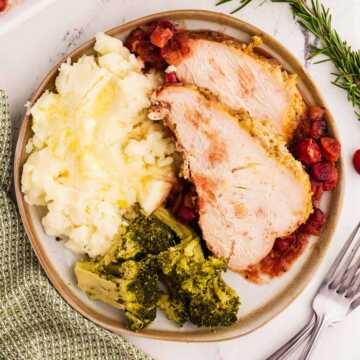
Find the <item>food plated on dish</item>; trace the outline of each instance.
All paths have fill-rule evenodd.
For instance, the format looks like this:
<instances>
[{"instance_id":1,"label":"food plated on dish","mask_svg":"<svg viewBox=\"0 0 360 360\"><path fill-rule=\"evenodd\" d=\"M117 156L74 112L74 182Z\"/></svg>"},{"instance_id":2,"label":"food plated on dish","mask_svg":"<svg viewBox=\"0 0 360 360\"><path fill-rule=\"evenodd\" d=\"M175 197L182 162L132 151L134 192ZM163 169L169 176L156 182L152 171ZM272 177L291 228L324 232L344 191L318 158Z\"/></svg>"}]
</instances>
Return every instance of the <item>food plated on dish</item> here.
<instances>
[{"instance_id":1,"label":"food plated on dish","mask_svg":"<svg viewBox=\"0 0 360 360\"><path fill-rule=\"evenodd\" d=\"M205 28L192 30L174 20L162 19L142 23L132 28L121 40L103 33L97 35L92 52L67 61L60 66L53 89L43 92L29 110L33 134L27 142L21 178L21 189L27 205L43 208L40 219L45 233L77 255L71 266L77 285L90 299L103 302L124 311L127 327L135 332L145 328L155 320L158 308L177 328L189 322L199 327L222 328L241 322L241 310L251 302L239 287L263 288L274 282L280 283L316 242L326 222L326 214L320 202L322 193L335 189L340 178L337 162L340 156L340 144L333 135L326 111L320 104L310 105L299 89L297 75L289 72L262 48L262 37L256 36L245 42L220 32Z\"/></svg>"}]
</instances>

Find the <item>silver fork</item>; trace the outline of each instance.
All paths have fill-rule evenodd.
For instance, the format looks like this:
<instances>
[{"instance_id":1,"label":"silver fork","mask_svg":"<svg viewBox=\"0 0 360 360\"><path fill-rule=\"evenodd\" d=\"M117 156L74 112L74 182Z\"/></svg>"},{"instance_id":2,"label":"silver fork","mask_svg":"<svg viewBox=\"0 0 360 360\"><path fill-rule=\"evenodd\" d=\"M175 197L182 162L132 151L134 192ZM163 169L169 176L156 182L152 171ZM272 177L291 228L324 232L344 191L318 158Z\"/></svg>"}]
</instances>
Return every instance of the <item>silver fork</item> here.
<instances>
[{"instance_id":1,"label":"silver fork","mask_svg":"<svg viewBox=\"0 0 360 360\"><path fill-rule=\"evenodd\" d=\"M320 286L313 300L312 306L313 310L313 316L306 326L284 345L269 357L265 360L285 360L301 345L305 343L307 344L298 360L308 360L312 353L315 344L322 330L343 320L349 313L360 305L360 250L359 252L360 244L360 222L359 222L338 255Z\"/></svg>"}]
</instances>

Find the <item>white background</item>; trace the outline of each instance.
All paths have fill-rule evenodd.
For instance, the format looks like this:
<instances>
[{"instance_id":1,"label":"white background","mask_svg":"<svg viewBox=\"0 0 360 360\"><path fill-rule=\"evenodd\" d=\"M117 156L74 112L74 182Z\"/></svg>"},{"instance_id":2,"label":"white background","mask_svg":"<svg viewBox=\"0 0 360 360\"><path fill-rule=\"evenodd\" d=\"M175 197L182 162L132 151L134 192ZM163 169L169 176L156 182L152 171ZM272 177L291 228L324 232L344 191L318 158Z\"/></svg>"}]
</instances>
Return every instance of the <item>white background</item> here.
<instances>
[{"instance_id":1,"label":"white background","mask_svg":"<svg viewBox=\"0 0 360 360\"><path fill-rule=\"evenodd\" d=\"M193 8L229 12L237 2L218 8L214 6L215 0L62 0L56 1L48 0L49 4L30 18L23 13L17 18L18 24L2 34L5 24L0 17L0 88L5 89L9 95L13 120L17 128L24 111L24 104L51 66L57 62L67 53L75 47L93 36L95 32L108 29L131 19L163 10ZM133 337L129 339L157 359L176 360L190 359L203 360L263 360L305 324L310 315L310 302L322 278L341 245L360 218L360 176L356 174L351 165L351 156L354 150L360 146L360 124L356 119L344 92L330 84L332 67L329 63L320 65L307 64L307 69L318 85L327 103L337 122L343 147L343 156L345 164L345 194L343 211L328 256L303 294L281 314L265 326L249 335L238 339L219 343L194 344L164 342ZM287 6L282 4L271 4L267 1L254 0L252 4L236 16L257 26L274 36L290 50L300 61L304 64L304 36L300 29L294 22ZM321 338L313 356L314 360L360 360L360 310L353 313L346 321L326 331ZM360 48L360 0L323 0L324 4L331 8L335 25L339 32L355 48Z\"/></svg>"}]
</instances>

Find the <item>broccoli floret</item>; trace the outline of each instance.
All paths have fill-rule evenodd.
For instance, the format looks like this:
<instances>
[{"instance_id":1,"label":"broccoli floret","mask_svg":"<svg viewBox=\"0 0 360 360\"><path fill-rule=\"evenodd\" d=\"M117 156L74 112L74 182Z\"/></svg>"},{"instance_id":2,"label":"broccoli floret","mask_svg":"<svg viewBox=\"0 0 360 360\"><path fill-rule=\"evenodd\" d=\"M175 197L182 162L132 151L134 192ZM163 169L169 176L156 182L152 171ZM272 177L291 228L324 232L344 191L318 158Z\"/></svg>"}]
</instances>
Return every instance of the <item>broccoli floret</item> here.
<instances>
[{"instance_id":1,"label":"broccoli floret","mask_svg":"<svg viewBox=\"0 0 360 360\"><path fill-rule=\"evenodd\" d=\"M168 295L169 294L161 293L159 300L158 305L161 310L163 310L168 319L174 321L177 325L181 326L189 320L189 315L186 303L179 298L174 298Z\"/></svg>"},{"instance_id":2,"label":"broccoli floret","mask_svg":"<svg viewBox=\"0 0 360 360\"><path fill-rule=\"evenodd\" d=\"M146 218L143 214L139 214L127 227L122 228L120 233L114 241L110 249L100 261L103 266L131 259L140 259L149 254L156 255L179 242L179 239L175 232L165 223L161 221L158 217L153 215Z\"/></svg>"},{"instance_id":3,"label":"broccoli floret","mask_svg":"<svg viewBox=\"0 0 360 360\"><path fill-rule=\"evenodd\" d=\"M227 285L221 276L221 273L226 270L227 262L225 258L217 258L211 257L204 262L198 265L193 275L184 281L181 286L183 290L188 296L190 300L189 307L190 321L197 325L208 327L229 326L237 320L237 314L240 303L238 295L232 288Z\"/></svg>"},{"instance_id":4,"label":"broccoli floret","mask_svg":"<svg viewBox=\"0 0 360 360\"><path fill-rule=\"evenodd\" d=\"M167 224L161 221L155 216L146 217L140 214L129 226L129 229L125 237L127 242L136 242L141 248L141 252L147 254L158 254L179 242L179 239Z\"/></svg>"},{"instance_id":5,"label":"broccoli floret","mask_svg":"<svg viewBox=\"0 0 360 360\"><path fill-rule=\"evenodd\" d=\"M188 226L185 225L180 222L166 209L162 207L154 211L153 216L160 220L162 223L167 225L182 241L186 241L188 239L192 238L197 237L196 233Z\"/></svg>"},{"instance_id":6,"label":"broccoli floret","mask_svg":"<svg viewBox=\"0 0 360 360\"><path fill-rule=\"evenodd\" d=\"M125 315L128 321L128 326L131 330L136 331L142 329L154 320L156 316L156 309L160 294L158 287L158 277L155 266L154 260L151 256L139 261L130 260L117 264L113 264L106 267L106 272L100 271L97 263L92 261L78 261L75 268L79 288L88 294L91 298L105 302L110 304L125 311Z\"/></svg>"},{"instance_id":7,"label":"broccoli floret","mask_svg":"<svg viewBox=\"0 0 360 360\"><path fill-rule=\"evenodd\" d=\"M187 303L190 320L195 324L199 326L217 327L218 326L228 326L235 322L237 318L236 314L240 305L239 298L235 291L226 284L221 276L222 272L226 270L227 262L224 258L219 259L212 257L205 260L199 240L198 236L172 247L158 256L158 262L165 283L172 297L180 299L183 303Z\"/></svg>"},{"instance_id":8,"label":"broccoli floret","mask_svg":"<svg viewBox=\"0 0 360 360\"><path fill-rule=\"evenodd\" d=\"M195 237L181 243L159 254L157 258L161 271L168 282L180 284L181 283L193 274L194 268L196 264L201 263L205 260L199 239Z\"/></svg>"}]
</instances>

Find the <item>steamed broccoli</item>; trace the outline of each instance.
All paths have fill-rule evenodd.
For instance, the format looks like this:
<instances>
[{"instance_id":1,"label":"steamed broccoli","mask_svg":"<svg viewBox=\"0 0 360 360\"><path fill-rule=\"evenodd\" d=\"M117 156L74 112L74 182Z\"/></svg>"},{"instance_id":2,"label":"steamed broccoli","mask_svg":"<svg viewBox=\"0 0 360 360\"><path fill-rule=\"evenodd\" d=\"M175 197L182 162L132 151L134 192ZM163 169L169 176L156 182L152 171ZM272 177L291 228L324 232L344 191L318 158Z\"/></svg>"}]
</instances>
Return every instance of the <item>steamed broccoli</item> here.
<instances>
[{"instance_id":1,"label":"steamed broccoli","mask_svg":"<svg viewBox=\"0 0 360 360\"><path fill-rule=\"evenodd\" d=\"M187 303L178 298L171 297L169 294L161 293L158 304L159 308L164 312L168 319L174 321L177 325L181 326L189 320L189 315L187 307Z\"/></svg>"},{"instance_id":2,"label":"steamed broccoli","mask_svg":"<svg viewBox=\"0 0 360 360\"><path fill-rule=\"evenodd\" d=\"M194 230L193 230L188 226L183 224L176 219L170 212L170 211L162 207L161 207L154 211L153 216L157 218L162 223L167 225L178 237L180 240L184 241L191 238L197 237L197 235Z\"/></svg>"},{"instance_id":3,"label":"steamed broccoli","mask_svg":"<svg viewBox=\"0 0 360 360\"><path fill-rule=\"evenodd\" d=\"M75 268L75 275L76 273L79 288L88 294L91 298L108 303L113 306L124 310L128 323L129 328L134 331L144 328L156 318L156 309L160 294L158 287L158 278L152 257L148 257L140 261L129 260L118 264L109 265L106 269L106 273L99 270L98 263L91 261L77 261Z\"/></svg>"},{"instance_id":4,"label":"steamed broccoli","mask_svg":"<svg viewBox=\"0 0 360 360\"><path fill-rule=\"evenodd\" d=\"M235 322L237 313L240 303L236 292L225 283L221 276L222 272L226 270L227 262L225 258L217 259L213 257L205 260L202 250L199 237L193 237L163 252L157 257L159 266L165 283L171 296L186 304L190 319L193 323L199 326L217 327L218 326L228 326Z\"/></svg>"},{"instance_id":5,"label":"steamed broccoli","mask_svg":"<svg viewBox=\"0 0 360 360\"><path fill-rule=\"evenodd\" d=\"M167 224L160 220L154 215L147 217L139 213L138 216L126 227L122 228L120 233L113 243L110 249L101 260L101 264L105 266L114 263L131 259L140 259L149 254L156 255L179 242L179 238L176 234Z\"/></svg>"},{"instance_id":6,"label":"steamed broccoli","mask_svg":"<svg viewBox=\"0 0 360 360\"><path fill-rule=\"evenodd\" d=\"M199 239L195 237L182 242L179 244L159 254L157 258L160 269L166 280L168 282L172 285L180 284L194 274L195 265L204 262L205 260Z\"/></svg>"},{"instance_id":7,"label":"steamed broccoli","mask_svg":"<svg viewBox=\"0 0 360 360\"><path fill-rule=\"evenodd\" d=\"M140 214L125 228L111 248L102 259L77 262L75 269L79 287L91 297L96 300L100 300L125 311L125 315L130 329L136 331L145 327L155 319L157 306L163 310L168 318L174 321L181 326L190 319L195 325L213 327L230 325L236 321L236 316L239 305L239 299L235 291L226 284L222 278L222 272L226 270L227 263L225 259L205 258L199 236L189 227L178 222L167 209L160 208L147 218ZM161 293L157 284L160 279L167 288L167 293Z\"/></svg>"},{"instance_id":8,"label":"steamed broccoli","mask_svg":"<svg viewBox=\"0 0 360 360\"><path fill-rule=\"evenodd\" d=\"M226 271L227 265L226 259L211 257L204 262L197 265L194 271L194 275L186 279L181 285L182 289L189 296L189 312L191 322L199 326L213 327L222 326L229 326L237 320L237 313L240 304L238 295L232 288L227 285L221 276L222 271Z\"/></svg>"}]
</instances>

